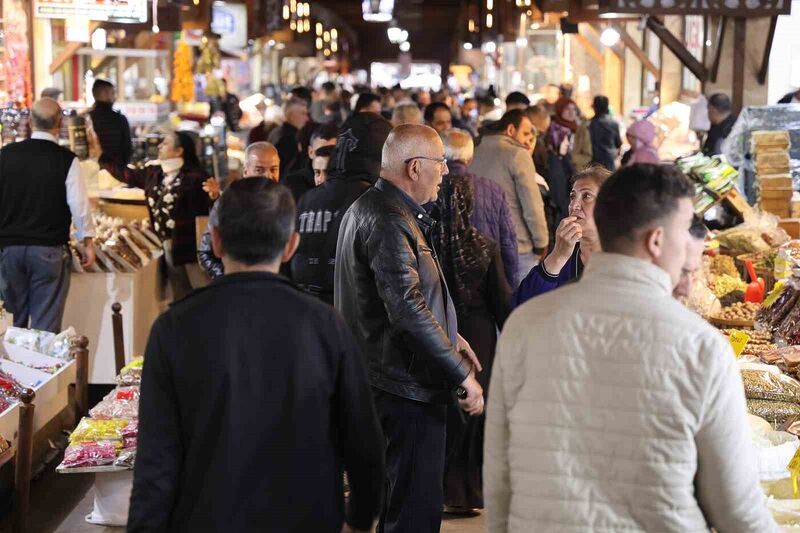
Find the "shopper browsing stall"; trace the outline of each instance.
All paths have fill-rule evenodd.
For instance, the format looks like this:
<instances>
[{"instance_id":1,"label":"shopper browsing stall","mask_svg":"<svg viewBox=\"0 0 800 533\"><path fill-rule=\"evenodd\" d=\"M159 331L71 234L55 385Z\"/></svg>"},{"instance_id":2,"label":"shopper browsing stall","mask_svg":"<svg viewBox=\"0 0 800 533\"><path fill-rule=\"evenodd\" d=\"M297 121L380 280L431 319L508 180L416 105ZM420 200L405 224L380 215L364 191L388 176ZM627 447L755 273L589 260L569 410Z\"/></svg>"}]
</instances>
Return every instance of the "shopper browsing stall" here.
<instances>
[{"instance_id":1,"label":"shopper browsing stall","mask_svg":"<svg viewBox=\"0 0 800 533\"><path fill-rule=\"evenodd\" d=\"M93 127L102 148L101 163L106 162L116 166L125 165L130 162L133 151L130 128L127 118L119 112L113 110L113 106L116 101L116 89L114 85L106 80L97 79L92 86L92 94L95 101L93 108L89 113Z\"/></svg>"},{"instance_id":2,"label":"shopper browsing stall","mask_svg":"<svg viewBox=\"0 0 800 533\"><path fill-rule=\"evenodd\" d=\"M0 152L0 299L5 299L4 307L14 315L14 326L25 328L29 327L56 333L60 331L70 281L71 265L67 244L70 239L70 226L74 221L78 240L83 242L85 253L81 263L84 268L89 268L95 261L93 241L94 229L84 180L76 154L56 144L62 118L62 110L55 100L45 97L34 104L31 115L33 131L31 139L5 146Z\"/></svg>"},{"instance_id":3,"label":"shopper browsing stall","mask_svg":"<svg viewBox=\"0 0 800 533\"><path fill-rule=\"evenodd\" d=\"M570 195L569 216L563 219L556 230L556 240L554 248L543 262L533 268L522 281L514 293L512 303L514 307L521 305L527 300L555 289L579 278L593 254L600 251L600 242L594 219L594 209L598 193L602 185L611 174L605 167L594 165L573 176L573 186Z\"/></svg>"},{"instance_id":4,"label":"shopper browsing stall","mask_svg":"<svg viewBox=\"0 0 800 533\"><path fill-rule=\"evenodd\" d=\"M119 180L145 190L152 225L163 244L168 276L173 292L173 297L177 300L189 293L193 287L201 286L204 281L197 259L195 217L208 215L211 200L202 187L209 178L200 166L194 142L189 134L182 132L169 132L159 146L159 164L136 168L104 165Z\"/></svg>"},{"instance_id":5,"label":"shopper browsing stall","mask_svg":"<svg viewBox=\"0 0 800 533\"><path fill-rule=\"evenodd\" d=\"M294 203L288 189L262 177L234 182L220 198L219 227L213 229L214 250L223 258L226 275L170 308L153 326L147 348L141 388L138 450L128 524L128 532L169 531L173 532L224 531L336 532L369 531L379 510L384 476L382 438L362 357L348 327L334 309L302 293L277 273L280 263L289 259L299 243L294 228ZM348 474L350 496L346 513L343 494L342 469Z\"/></svg>"}]
</instances>

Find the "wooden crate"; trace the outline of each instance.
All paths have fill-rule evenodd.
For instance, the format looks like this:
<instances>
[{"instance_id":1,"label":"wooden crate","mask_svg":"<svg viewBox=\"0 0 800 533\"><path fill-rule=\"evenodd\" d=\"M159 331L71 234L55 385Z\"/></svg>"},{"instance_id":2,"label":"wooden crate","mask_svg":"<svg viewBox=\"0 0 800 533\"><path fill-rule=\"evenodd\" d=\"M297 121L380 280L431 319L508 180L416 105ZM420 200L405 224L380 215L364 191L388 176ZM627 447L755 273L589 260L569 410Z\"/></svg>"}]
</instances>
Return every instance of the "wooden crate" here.
<instances>
[{"instance_id":1,"label":"wooden crate","mask_svg":"<svg viewBox=\"0 0 800 533\"><path fill-rule=\"evenodd\" d=\"M759 204L762 210L767 211L774 214L780 218L791 218L791 199L772 199L762 198Z\"/></svg>"},{"instance_id":2,"label":"wooden crate","mask_svg":"<svg viewBox=\"0 0 800 533\"><path fill-rule=\"evenodd\" d=\"M770 175L759 175L761 190L774 189L793 189L793 182L790 174L772 174Z\"/></svg>"},{"instance_id":3,"label":"wooden crate","mask_svg":"<svg viewBox=\"0 0 800 533\"><path fill-rule=\"evenodd\" d=\"M779 189L762 189L760 195L762 200L781 200L786 201L787 205L791 205L791 200L793 195L793 191L791 188Z\"/></svg>"},{"instance_id":4,"label":"wooden crate","mask_svg":"<svg viewBox=\"0 0 800 533\"><path fill-rule=\"evenodd\" d=\"M779 226L787 232L792 239L800 239L800 218L785 218L779 220Z\"/></svg>"}]
</instances>

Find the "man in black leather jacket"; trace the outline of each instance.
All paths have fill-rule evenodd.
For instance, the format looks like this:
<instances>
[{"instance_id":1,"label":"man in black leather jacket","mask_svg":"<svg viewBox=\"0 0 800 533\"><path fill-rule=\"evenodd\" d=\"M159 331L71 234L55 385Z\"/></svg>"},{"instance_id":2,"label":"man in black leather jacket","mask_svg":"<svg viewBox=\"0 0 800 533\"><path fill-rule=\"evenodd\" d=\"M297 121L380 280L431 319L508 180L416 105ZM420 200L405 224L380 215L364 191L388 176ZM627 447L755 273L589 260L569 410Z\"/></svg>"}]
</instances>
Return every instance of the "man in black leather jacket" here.
<instances>
[{"instance_id":1,"label":"man in black leather jacket","mask_svg":"<svg viewBox=\"0 0 800 533\"><path fill-rule=\"evenodd\" d=\"M335 278L335 306L345 317L367 359L370 380L386 441L387 487L378 532L439 533L443 501L442 484L445 453L446 404L453 399L453 391L460 385L468 394L459 404L469 415L479 415L483 409L483 392L473 373L481 368L468 344L457 333L456 313L429 237L435 222L421 206L436 200L442 177L447 171L443 145L435 130L426 126L409 124L396 127L388 137L383 148L381 178L350 207L342 219L337 248Z\"/></svg>"}]
</instances>

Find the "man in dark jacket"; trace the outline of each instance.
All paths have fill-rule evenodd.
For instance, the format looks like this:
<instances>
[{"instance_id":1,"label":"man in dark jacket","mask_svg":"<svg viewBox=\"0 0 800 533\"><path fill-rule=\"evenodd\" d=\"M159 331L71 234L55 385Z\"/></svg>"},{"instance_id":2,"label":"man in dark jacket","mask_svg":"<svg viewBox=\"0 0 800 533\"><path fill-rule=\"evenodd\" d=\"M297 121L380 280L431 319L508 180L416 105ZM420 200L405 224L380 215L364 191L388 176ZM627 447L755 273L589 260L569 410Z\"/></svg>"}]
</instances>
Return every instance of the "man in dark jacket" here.
<instances>
[{"instance_id":1,"label":"man in dark jacket","mask_svg":"<svg viewBox=\"0 0 800 533\"><path fill-rule=\"evenodd\" d=\"M307 192L315 187L314 171L312 167L312 162L316 155L316 151L321 147L335 145L339 129L335 124L326 123L324 124L318 124L310 134L310 139L304 141L305 146L301 146L301 150L303 150L297 160L299 167L296 165L294 170L287 175L281 177L281 183L290 189L296 202L299 202L300 197Z\"/></svg>"},{"instance_id":2,"label":"man in dark jacket","mask_svg":"<svg viewBox=\"0 0 800 533\"><path fill-rule=\"evenodd\" d=\"M386 497L377 530L383 533L439 533L443 496L446 407L457 387L462 386L466 394L458 402L469 415L479 415L483 409L483 392L473 373L481 367L468 344L458 335L455 310L430 240L434 222L421 205L436 201L443 174L448 174L444 147L435 130L426 126L409 124L397 126L388 137L383 152L381 179L352 205L343 218L337 247L335 304L353 331L368 361L369 376L386 441L387 467Z\"/></svg>"},{"instance_id":3,"label":"man in dark jacket","mask_svg":"<svg viewBox=\"0 0 800 533\"><path fill-rule=\"evenodd\" d=\"M367 112L354 114L342 127L336 145L336 150L329 164L330 171L326 183L305 193L299 201L297 228L301 235L300 247L291 264L291 277L300 286L329 304L333 304L336 246L341 218L352 203L366 191L379 178L381 167L381 154L384 143L391 130L391 124L378 114Z\"/></svg>"},{"instance_id":4,"label":"man in dark jacket","mask_svg":"<svg viewBox=\"0 0 800 533\"><path fill-rule=\"evenodd\" d=\"M280 169L281 175L287 175L295 160L299 156L298 134L301 129L305 127L309 119L308 111L308 107L304 100L294 98L287 101L284 105L284 120L283 124L271 132L268 139L277 149L281 160Z\"/></svg>"},{"instance_id":5,"label":"man in dark jacket","mask_svg":"<svg viewBox=\"0 0 800 533\"><path fill-rule=\"evenodd\" d=\"M619 129L619 125L611 116L609 112L609 99L605 96L599 95L594 98L592 106L595 114L588 125L592 146L592 163L600 164L612 172L616 169L616 162L622 142Z\"/></svg>"},{"instance_id":6,"label":"man in dark jacket","mask_svg":"<svg viewBox=\"0 0 800 533\"><path fill-rule=\"evenodd\" d=\"M717 155L722 153L722 143L729 135L735 123L737 117L732 114L732 105L730 99L727 95L721 93L717 93L710 96L708 100L708 116L711 126L707 134L702 150L705 155L710 156Z\"/></svg>"},{"instance_id":7,"label":"man in dark jacket","mask_svg":"<svg viewBox=\"0 0 800 533\"><path fill-rule=\"evenodd\" d=\"M126 117L120 113L113 110L113 106L116 100L116 91L114 85L107 81L97 78L92 87L92 93L95 100L95 104L89 114L93 127L102 148L101 162L111 163L115 167L121 167L127 165L130 161L133 151L130 126Z\"/></svg>"},{"instance_id":8,"label":"man in dark jacket","mask_svg":"<svg viewBox=\"0 0 800 533\"><path fill-rule=\"evenodd\" d=\"M171 307L154 324L147 347L140 405L138 451L128 523L128 532L271 531L302 533L312 532L369 531L379 510L384 468L381 435L361 354L346 324L335 311L301 292L277 273L281 261L287 261L297 246L294 203L288 189L262 177L234 182L221 197L219 228L213 230L214 249L223 257L227 274ZM342 470L348 473L350 496L346 513L343 493Z\"/></svg>"}]
</instances>

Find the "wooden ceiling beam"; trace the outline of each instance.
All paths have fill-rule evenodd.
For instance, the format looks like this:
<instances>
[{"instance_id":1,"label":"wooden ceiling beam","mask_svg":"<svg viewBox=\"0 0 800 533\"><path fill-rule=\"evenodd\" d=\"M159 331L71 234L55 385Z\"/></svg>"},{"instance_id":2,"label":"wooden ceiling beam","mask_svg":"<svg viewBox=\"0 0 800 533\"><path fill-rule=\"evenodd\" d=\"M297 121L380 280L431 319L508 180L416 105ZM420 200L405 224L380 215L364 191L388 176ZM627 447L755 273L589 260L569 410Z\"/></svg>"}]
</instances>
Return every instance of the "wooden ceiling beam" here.
<instances>
[{"instance_id":1,"label":"wooden ceiling beam","mask_svg":"<svg viewBox=\"0 0 800 533\"><path fill-rule=\"evenodd\" d=\"M766 83L768 71L770 56L777 24L777 16L771 17L770 26L768 33L761 64L757 77L759 84L763 85Z\"/></svg>"},{"instance_id":2,"label":"wooden ceiling beam","mask_svg":"<svg viewBox=\"0 0 800 533\"><path fill-rule=\"evenodd\" d=\"M602 53L594 47L594 46L586 37L579 33L575 34L571 34L575 39L595 60L601 67L605 65L605 59Z\"/></svg>"},{"instance_id":3,"label":"wooden ceiling beam","mask_svg":"<svg viewBox=\"0 0 800 533\"><path fill-rule=\"evenodd\" d=\"M688 51L683 42L672 34L658 17L651 15L646 18L646 25L680 61L688 69L702 82L708 80L708 69Z\"/></svg>"},{"instance_id":4,"label":"wooden ceiling beam","mask_svg":"<svg viewBox=\"0 0 800 533\"><path fill-rule=\"evenodd\" d=\"M615 25L614 27L619 34L623 43L637 58L642 64L644 68L654 76L659 81L661 77L660 69L652 62L644 51L627 32L623 26Z\"/></svg>"},{"instance_id":5,"label":"wooden ceiling beam","mask_svg":"<svg viewBox=\"0 0 800 533\"><path fill-rule=\"evenodd\" d=\"M722 16L717 26L717 28L714 51L712 55L713 59L709 75L709 80L714 83L716 83L721 59L721 55L724 44L724 40L728 18L726 16Z\"/></svg>"}]
</instances>

